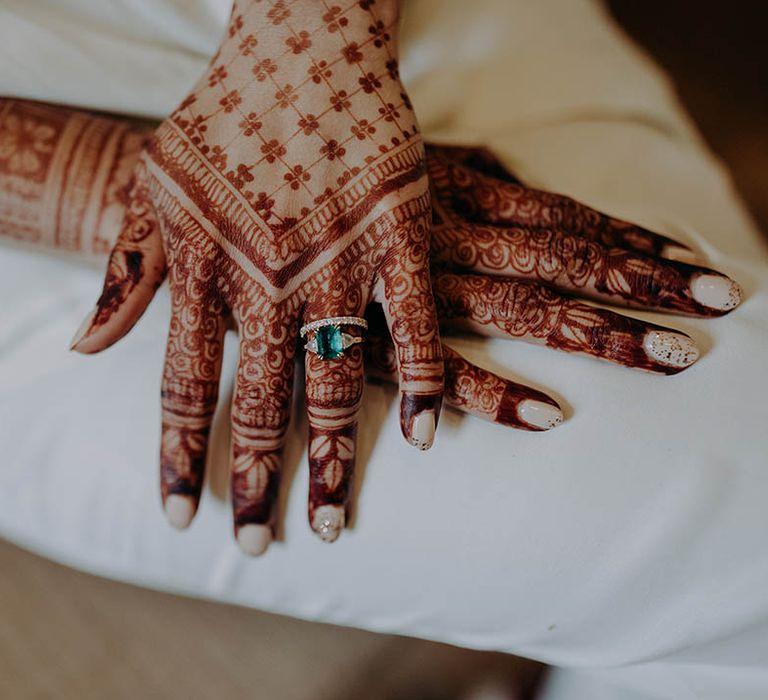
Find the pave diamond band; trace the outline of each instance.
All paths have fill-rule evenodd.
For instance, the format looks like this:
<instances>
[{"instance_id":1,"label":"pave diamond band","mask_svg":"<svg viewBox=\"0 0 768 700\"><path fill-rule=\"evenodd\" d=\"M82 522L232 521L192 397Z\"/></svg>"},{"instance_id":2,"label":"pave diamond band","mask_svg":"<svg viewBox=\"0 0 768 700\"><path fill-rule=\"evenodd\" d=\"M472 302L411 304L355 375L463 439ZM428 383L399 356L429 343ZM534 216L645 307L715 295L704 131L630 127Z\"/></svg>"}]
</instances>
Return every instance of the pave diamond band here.
<instances>
[{"instance_id":1,"label":"pave diamond band","mask_svg":"<svg viewBox=\"0 0 768 700\"><path fill-rule=\"evenodd\" d=\"M326 326L332 326L351 325L358 326L367 331L368 325L366 319L360 317L348 316L341 316L339 317L331 317L314 321L304 325L300 329L300 337L304 338L306 334Z\"/></svg>"}]
</instances>

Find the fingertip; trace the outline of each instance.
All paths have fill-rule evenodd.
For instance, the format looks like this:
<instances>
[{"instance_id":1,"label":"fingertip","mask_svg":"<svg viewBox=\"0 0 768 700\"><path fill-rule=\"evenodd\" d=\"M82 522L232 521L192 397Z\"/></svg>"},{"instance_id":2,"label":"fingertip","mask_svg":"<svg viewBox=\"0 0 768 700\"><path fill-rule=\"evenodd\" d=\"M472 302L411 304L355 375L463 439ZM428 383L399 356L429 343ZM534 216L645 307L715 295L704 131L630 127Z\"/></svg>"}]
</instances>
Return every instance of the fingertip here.
<instances>
[{"instance_id":1,"label":"fingertip","mask_svg":"<svg viewBox=\"0 0 768 700\"><path fill-rule=\"evenodd\" d=\"M165 506L165 510L168 521L175 528L181 530L187 528L195 515L196 507L194 500L190 497L179 494L170 494L166 499Z\"/></svg>"},{"instance_id":2,"label":"fingertip","mask_svg":"<svg viewBox=\"0 0 768 700\"><path fill-rule=\"evenodd\" d=\"M78 347L91 331L92 325L97 313L97 308L94 308L84 319L81 323L70 342L70 351L81 352L83 351Z\"/></svg>"},{"instance_id":3,"label":"fingertip","mask_svg":"<svg viewBox=\"0 0 768 700\"><path fill-rule=\"evenodd\" d=\"M346 524L346 518L344 506L327 504L317 507L314 511L311 521L312 530L325 542L331 543L338 539Z\"/></svg>"},{"instance_id":4,"label":"fingertip","mask_svg":"<svg viewBox=\"0 0 768 700\"><path fill-rule=\"evenodd\" d=\"M401 401L401 428L404 436L411 445L423 451L430 449L434 443L439 417L442 395L418 395L405 393Z\"/></svg>"},{"instance_id":5,"label":"fingertip","mask_svg":"<svg viewBox=\"0 0 768 700\"><path fill-rule=\"evenodd\" d=\"M416 447L421 450L426 450L431 448L434 442L436 431L436 419L434 411L426 410L415 416L412 422L410 436L410 442Z\"/></svg>"},{"instance_id":6,"label":"fingertip","mask_svg":"<svg viewBox=\"0 0 768 700\"><path fill-rule=\"evenodd\" d=\"M261 524L249 524L240 527L237 531L236 537L238 544L243 552L251 556L260 556L266 551L273 539L272 531L269 526Z\"/></svg>"},{"instance_id":7,"label":"fingertip","mask_svg":"<svg viewBox=\"0 0 768 700\"><path fill-rule=\"evenodd\" d=\"M682 333L669 331L651 330L645 336L643 343L643 348L650 359L663 366L665 371L669 369L680 371L694 364L700 356L700 352L693 339L687 335Z\"/></svg>"},{"instance_id":8,"label":"fingertip","mask_svg":"<svg viewBox=\"0 0 768 700\"><path fill-rule=\"evenodd\" d=\"M730 311L738 306L742 302L743 293L738 283L726 276L713 272L705 272L694 276L690 284L691 293L695 301L708 308L723 313Z\"/></svg>"},{"instance_id":9,"label":"fingertip","mask_svg":"<svg viewBox=\"0 0 768 700\"><path fill-rule=\"evenodd\" d=\"M522 401L517 404L517 413L520 420L528 427L533 430L540 431L546 431L555 428L563 422L563 413L559 406L555 404L531 398Z\"/></svg>"}]
</instances>

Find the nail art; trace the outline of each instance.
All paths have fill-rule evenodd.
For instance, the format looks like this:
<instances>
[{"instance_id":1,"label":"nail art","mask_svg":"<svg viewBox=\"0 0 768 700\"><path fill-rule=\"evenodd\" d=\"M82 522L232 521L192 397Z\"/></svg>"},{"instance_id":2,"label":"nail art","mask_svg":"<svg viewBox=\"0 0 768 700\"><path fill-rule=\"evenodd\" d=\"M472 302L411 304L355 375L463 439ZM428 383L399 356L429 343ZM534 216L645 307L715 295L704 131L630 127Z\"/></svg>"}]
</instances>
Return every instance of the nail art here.
<instances>
[{"instance_id":1,"label":"nail art","mask_svg":"<svg viewBox=\"0 0 768 700\"><path fill-rule=\"evenodd\" d=\"M699 357L700 353L693 339L683 334L665 331L657 331L653 330L646 334L643 343L643 347L649 358L661 364L673 367L687 367L693 364Z\"/></svg>"},{"instance_id":2,"label":"nail art","mask_svg":"<svg viewBox=\"0 0 768 700\"><path fill-rule=\"evenodd\" d=\"M343 506L331 505L323 505L315 509L312 519L312 528L322 540L329 543L335 541L339 536L345 525L345 514Z\"/></svg>"},{"instance_id":3,"label":"nail art","mask_svg":"<svg viewBox=\"0 0 768 700\"><path fill-rule=\"evenodd\" d=\"M435 412L430 410L421 413L414 417L411 430L411 442L418 448L425 451L433 446L436 429Z\"/></svg>"},{"instance_id":4,"label":"nail art","mask_svg":"<svg viewBox=\"0 0 768 700\"><path fill-rule=\"evenodd\" d=\"M532 399L526 399L519 403L517 409L520 420L532 427L542 430L549 430L559 425L563 420L563 416L562 412L558 407L548 403Z\"/></svg>"},{"instance_id":5,"label":"nail art","mask_svg":"<svg viewBox=\"0 0 768 700\"><path fill-rule=\"evenodd\" d=\"M740 304L742 297L741 289L737 283L726 276L714 274L699 274L691 281L691 292L694 299L699 303L710 308L725 311L731 310Z\"/></svg>"}]
</instances>

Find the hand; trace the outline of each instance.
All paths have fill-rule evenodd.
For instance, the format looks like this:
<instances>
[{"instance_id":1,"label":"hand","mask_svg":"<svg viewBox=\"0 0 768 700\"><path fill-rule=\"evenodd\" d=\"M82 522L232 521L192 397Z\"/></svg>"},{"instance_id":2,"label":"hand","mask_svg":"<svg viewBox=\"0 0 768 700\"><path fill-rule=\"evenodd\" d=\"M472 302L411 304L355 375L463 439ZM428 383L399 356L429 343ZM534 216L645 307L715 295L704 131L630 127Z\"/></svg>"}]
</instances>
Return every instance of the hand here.
<instances>
[{"instance_id":1,"label":"hand","mask_svg":"<svg viewBox=\"0 0 768 700\"><path fill-rule=\"evenodd\" d=\"M736 282L718 272L696 265L693 250L669 238L606 215L564 196L536 190L521 183L488 150L431 145L426 148L435 222L432 231L433 288L443 333L465 329L484 335L524 340L657 373L676 374L693 364L700 355L693 339L684 333L579 302L571 296L575 294L607 303L701 316L721 316L739 305L742 293ZM563 419L556 401L542 392L504 379L470 363L444 343L446 404L489 420L528 430L550 429ZM366 357L366 369L384 379L398 378L392 349L379 314L372 310Z\"/></svg>"},{"instance_id":2,"label":"hand","mask_svg":"<svg viewBox=\"0 0 768 700\"><path fill-rule=\"evenodd\" d=\"M346 4L344 10L311 0L263 3L253 0L235 4L227 35L205 75L171 117L159 127L137 163L122 232L111 256L103 293L72 347L83 354L102 350L125 334L140 316L167 271L170 286L172 314L162 389L163 427L161 458L162 499L172 524L186 528L195 513L201 492L209 429L217 399L223 338L230 317L240 330L240 356L232 413L232 492L236 535L242 548L256 554L270 542L283 443L288 422L297 334L302 323L338 316L360 317L371 300L381 302L397 352L401 392L401 427L408 442L423 450L431 447L440 410L443 368L428 266L430 207L423 146L412 110L398 76L395 40L398 2ZM306 371L310 474L309 517L312 528L325 540L334 540L344 527L363 378L362 350L355 345L334 361L307 354Z\"/></svg>"},{"instance_id":3,"label":"hand","mask_svg":"<svg viewBox=\"0 0 768 700\"><path fill-rule=\"evenodd\" d=\"M104 256L116 239L125 205L122 194L149 131L136 123L104 119L62 108L0 99L0 233L70 251L79 257ZM515 279L518 270L504 267L505 277L479 274L467 265L435 264L434 279L441 322L446 330L470 326L482 334L524 339L661 373L674 373L690 365L699 353L687 335L603 310L557 295L540 283ZM493 233L502 252L512 228L547 231L551 226L565 233L648 253L662 267L668 264L661 256L693 257L693 252L672 240L606 216L565 197L530 189L517 182L488 152L481 149L428 148L428 162L435 179L433 195L436 212L444 212L436 228L456 232L459 250L476 250L475 238L481 221L500 221ZM463 411L516 428L542 430L557 424L562 417L556 402L545 394L504 379L465 360L445 345L445 403ZM397 380L396 356L380 307L372 304L367 313L371 325L366 344L366 371L380 377ZM692 281L710 275L724 280L728 301L740 294L734 282L703 268L681 267ZM450 251L444 248L445 237L434 236L432 256L443 261ZM45 211L68 209L92 214L78 217L45 217ZM59 177L53 163L71 163L67 178ZM507 223L488 211L508 211ZM653 307L658 305L650 298L640 303ZM566 327L554 322L559 318L569 319ZM37 140L21 137L25 134L37 134ZM539 293L549 302L539 306ZM704 311L715 315L728 309Z\"/></svg>"}]
</instances>

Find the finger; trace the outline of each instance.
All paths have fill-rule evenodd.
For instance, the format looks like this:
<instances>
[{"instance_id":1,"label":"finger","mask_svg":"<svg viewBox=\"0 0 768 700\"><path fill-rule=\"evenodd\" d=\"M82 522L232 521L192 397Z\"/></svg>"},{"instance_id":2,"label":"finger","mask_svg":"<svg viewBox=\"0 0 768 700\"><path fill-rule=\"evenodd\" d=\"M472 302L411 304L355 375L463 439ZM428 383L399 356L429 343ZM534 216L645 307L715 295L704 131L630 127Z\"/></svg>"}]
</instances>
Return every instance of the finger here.
<instances>
[{"instance_id":1,"label":"finger","mask_svg":"<svg viewBox=\"0 0 768 700\"><path fill-rule=\"evenodd\" d=\"M439 260L470 271L523 278L545 283L563 290L609 303L684 313L697 316L720 316L734 309L741 301L741 290L736 282L714 270L651 257L617 248L611 248L583 238L545 229L503 228L484 225L462 225L455 227L438 227L433 231L434 253Z\"/></svg>"},{"instance_id":2,"label":"finger","mask_svg":"<svg viewBox=\"0 0 768 700\"><path fill-rule=\"evenodd\" d=\"M557 402L546 394L532 388L505 379L468 361L455 351L443 345L445 368L445 400L447 405L478 417L507 426L532 431L544 431L554 428L562 422L563 414Z\"/></svg>"},{"instance_id":3,"label":"finger","mask_svg":"<svg viewBox=\"0 0 768 700\"><path fill-rule=\"evenodd\" d=\"M194 272L180 263L173 266L171 277L172 313L162 383L161 495L168 520L178 529L189 525L198 507L203 481L209 434L217 401L226 319L223 303Z\"/></svg>"},{"instance_id":4,"label":"finger","mask_svg":"<svg viewBox=\"0 0 768 700\"><path fill-rule=\"evenodd\" d=\"M626 366L666 374L675 374L690 366L698 359L699 350L689 336L674 330L587 305L562 296L547 287L527 281L482 276L441 274L435 277L434 291L440 317L447 325L470 329L481 334L525 340L568 352L579 352Z\"/></svg>"},{"instance_id":5,"label":"finger","mask_svg":"<svg viewBox=\"0 0 768 700\"><path fill-rule=\"evenodd\" d=\"M505 379L468 361L453 349L443 344L443 354L445 370L444 400L446 405L465 413L510 427L534 431L548 430L560 424L563 419L562 411L555 400L542 392ZM375 332L367 337L365 351L365 366L366 374L389 382L398 383L398 376L394 348L388 335Z\"/></svg>"},{"instance_id":6,"label":"finger","mask_svg":"<svg viewBox=\"0 0 768 700\"><path fill-rule=\"evenodd\" d=\"M363 389L363 352L358 343L349 347L337 356L331 357L332 352L321 356L309 350L305 356L306 386L306 401L309 426L308 450L310 475L308 514L311 527L323 541L331 542L337 539L345 526L354 469L357 420ZM337 328L329 327L307 335L307 340L325 345L338 342L346 335L350 337L362 337L359 327L345 325ZM361 310L332 308L319 303L310 303L305 311L304 322L337 316L359 316Z\"/></svg>"},{"instance_id":7,"label":"finger","mask_svg":"<svg viewBox=\"0 0 768 700\"><path fill-rule=\"evenodd\" d=\"M293 380L293 365L297 330L296 318L285 318L265 301L252 301L241 305L238 314L240 337L240 352L232 410L232 480L231 485L235 534L240 547L248 554L258 555L264 552L272 540L275 513L282 460L282 451L289 419Z\"/></svg>"},{"instance_id":8,"label":"finger","mask_svg":"<svg viewBox=\"0 0 768 700\"><path fill-rule=\"evenodd\" d=\"M401 430L407 441L421 450L429 449L433 443L439 418L443 387L443 367L439 335L428 267L427 219L422 217L403 225L404 243L391 247L379 270L380 291L378 292L396 350L400 380L401 401L400 408Z\"/></svg>"},{"instance_id":9,"label":"finger","mask_svg":"<svg viewBox=\"0 0 768 700\"><path fill-rule=\"evenodd\" d=\"M518 226L532 229L543 228L583 237L610 247L618 247L672 260L693 264L697 263L697 256L690 248L670 238L602 213L569 197L525 186L510 176L502 178L488 173L500 171L501 165L487 165L487 159L492 157L482 150L469 156L454 158L452 153L438 150L432 152L429 168L435 198L467 221L502 226Z\"/></svg>"},{"instance_id":10,"label":"finger","mask_svg":"<svg viewBox=\"0 0 768 700\"><path fill-rule=\"evenodd\" d=\"M128 205L120 234L110 256L103 289L94 309L85 319L72 340L71 349L85 354L98 352L110 346L126 335L141 316L165 277L166 266L160 229L149 195L141 177L137 176L130 190Z\"/></svg>"}]
</instances>

